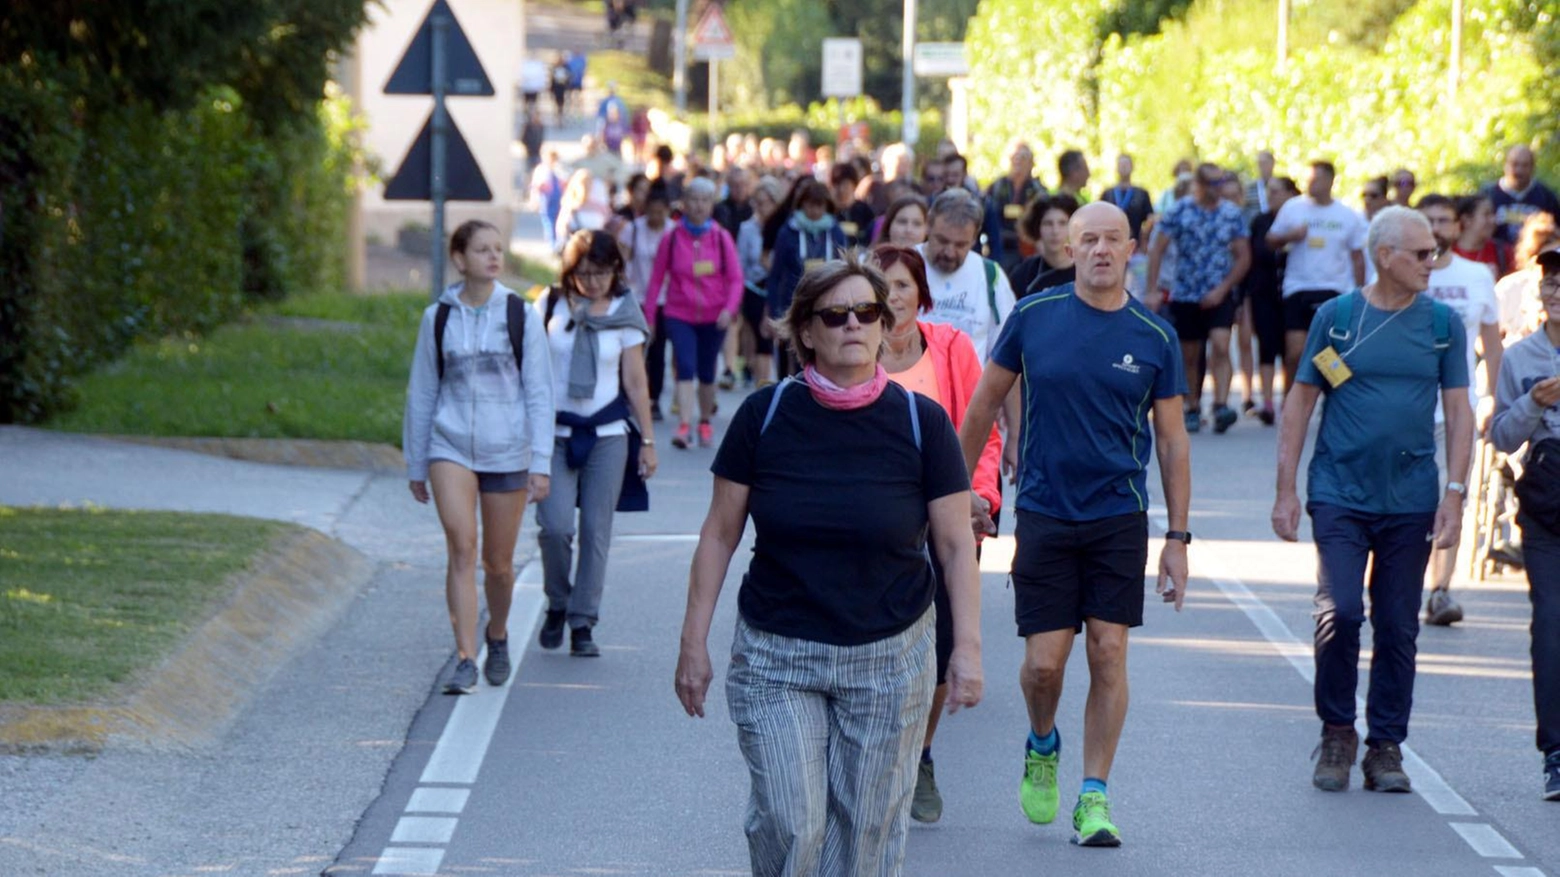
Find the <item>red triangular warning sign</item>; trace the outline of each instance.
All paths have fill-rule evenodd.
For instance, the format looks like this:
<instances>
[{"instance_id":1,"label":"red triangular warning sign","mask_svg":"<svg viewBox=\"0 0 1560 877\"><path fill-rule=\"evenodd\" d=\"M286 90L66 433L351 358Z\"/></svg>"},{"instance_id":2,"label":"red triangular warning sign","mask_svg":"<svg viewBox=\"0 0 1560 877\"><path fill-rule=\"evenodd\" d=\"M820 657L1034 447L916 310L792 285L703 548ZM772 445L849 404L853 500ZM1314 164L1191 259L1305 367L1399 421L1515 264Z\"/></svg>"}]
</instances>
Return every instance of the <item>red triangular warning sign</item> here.
<instances>
[{"instance_id":1,"label":"red triangular warning sign","mask_svg":"<svg viewBox=\"0 0 1560 877\"><path fill-rule=\"evenodd\" d=\"M733 35L724 17L721 7L717 4L711 3L705 7L693 31L692 40L694 45L705 46L730 45L734 43Z\"/></svg>"}]
</instances>

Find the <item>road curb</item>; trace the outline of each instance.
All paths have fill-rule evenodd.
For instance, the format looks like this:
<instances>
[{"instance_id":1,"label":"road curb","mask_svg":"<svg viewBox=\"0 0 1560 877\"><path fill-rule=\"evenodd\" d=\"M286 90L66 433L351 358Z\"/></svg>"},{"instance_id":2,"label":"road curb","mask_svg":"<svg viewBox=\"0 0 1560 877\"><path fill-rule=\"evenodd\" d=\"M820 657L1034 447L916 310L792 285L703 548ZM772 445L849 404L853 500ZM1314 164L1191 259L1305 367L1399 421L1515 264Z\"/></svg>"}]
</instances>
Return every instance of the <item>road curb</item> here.
<instances>
[{"instance_id":1,"label":"road curb","mask_svg":"<svg viewBox=\"0 0 1560 877\"><path fill-rule=\"evenodd\" d=\"M61 707L17 706L0 710L0 752L94 754L109 748L156 750L199 749L216 743L251 697L291 658L330 629L352 598L374 573L374 563L357 551L314 530L299 529L280 536L239 579L226 603L120 702Z\"/></svg>"},{"instance_id":2,"label":"road curb","mask_svg":"<svg viewBox=\"0 0 1560 877\"><path fill-rule=\"evenodd\" d=\"M189 451L215 456L260 463L369 471L394 474L404 472L405 466L401 450L390 445L350 440L340 440L180 437L163 437L128 435L106 435L101 437L109 440Z\"/></svg>"}]
</instances>

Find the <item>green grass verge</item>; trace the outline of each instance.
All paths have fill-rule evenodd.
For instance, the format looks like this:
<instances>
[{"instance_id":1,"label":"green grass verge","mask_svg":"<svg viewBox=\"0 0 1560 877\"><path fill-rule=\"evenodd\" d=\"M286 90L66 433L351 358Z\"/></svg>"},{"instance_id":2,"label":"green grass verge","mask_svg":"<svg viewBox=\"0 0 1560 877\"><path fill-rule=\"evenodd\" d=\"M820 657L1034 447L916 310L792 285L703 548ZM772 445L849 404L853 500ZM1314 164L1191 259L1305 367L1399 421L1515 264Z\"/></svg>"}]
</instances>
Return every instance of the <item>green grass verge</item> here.
<instances>
[{"instance_id":1,"label":"green grass verge","mask_svg":"<svg viewBox=\"0 0 1560 877\"><path fill-rule=\"evenodd\" d=\"M167 657L187 632L205 620L229 591L228 576L242 570L289 525L222 515L0 507L0 701L50 705L80 702L110 693L115 686L131 681Z\"/></svg>"},{"instance_id":2,"label":"green grass verge","mask_svg":"<svg viewBox=\"0 0 1560 877\"><path fill-rule=\"evenodd\" d=\"M206 336L182 335L139 345L121 359L79 380L79 405L49 421L45 426L71 432L165 436L292 438L365 441L398 445L407 376L420 318L428 299L422 292L378 295L324 294L297 297L257 311Z\"/></svg>"}]
</instances>

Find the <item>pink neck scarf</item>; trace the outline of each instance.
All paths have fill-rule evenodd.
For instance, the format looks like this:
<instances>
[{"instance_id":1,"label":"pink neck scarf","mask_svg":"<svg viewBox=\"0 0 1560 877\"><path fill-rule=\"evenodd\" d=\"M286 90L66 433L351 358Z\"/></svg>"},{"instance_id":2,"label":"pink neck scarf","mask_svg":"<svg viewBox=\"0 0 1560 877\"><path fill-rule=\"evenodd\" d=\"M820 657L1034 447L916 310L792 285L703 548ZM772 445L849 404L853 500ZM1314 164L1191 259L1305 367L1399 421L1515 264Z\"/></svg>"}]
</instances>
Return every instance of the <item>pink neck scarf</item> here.
<instances>
[{"instance_id":1,"label":"pink neck scarf","mask_svg":"<svg viewBox=\"0 0 1560 877\"><path fill-rule=\"evenodd\" d=\"M870 405L880 397L889 382L888 374L879 364L871 380L850 388L842 388L819 373L813 365L807 365L804 371L803 376L815 400L821 405L832 410L854 410Z\"/></svg>"}]
</instances>

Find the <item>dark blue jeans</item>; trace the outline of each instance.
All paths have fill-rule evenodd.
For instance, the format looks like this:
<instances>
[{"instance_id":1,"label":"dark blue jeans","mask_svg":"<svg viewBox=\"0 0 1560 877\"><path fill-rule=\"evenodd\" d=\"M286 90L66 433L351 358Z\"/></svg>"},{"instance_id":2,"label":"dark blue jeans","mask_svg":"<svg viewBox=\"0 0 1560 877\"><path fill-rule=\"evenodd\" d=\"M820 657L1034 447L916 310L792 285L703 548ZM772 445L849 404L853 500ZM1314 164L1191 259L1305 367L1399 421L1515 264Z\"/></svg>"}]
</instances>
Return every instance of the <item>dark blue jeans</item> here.
<instances>
[{"instance_id":1,"label":"dark blue jeans","mask_svg":"<svg viewBox=\"0 0 1560 877\"><path fill-rule=\"evenodd\" d=\"M1425 571L1432 546L1427 536L1433 525L1434 513L1373 514L1322 503L1308 505L1319 559L1316 608L1314 696L1318 715L1325 724L1352 725L1355 720L1361 626L1366 618L1364 600L1366 565L1370 565L1370 617L1373 633L1373 657L1367 701L1367 743L1388 742L1401 743L1407 736L1415 673L1419 607Z\"/></svg>"},{"instance_id":2,"label":"dark blue jeans","mask_svg":"<svg viewBox=\"0 0 1560 877\"><path fill-rule=\"evenodd\" d=\"M1522 545L1533 610L1531 651L1537 731L1536 743L1539 749L1546 753L1560 750L1560 536L1519 511L1517 521L1522 531Z\"/></svg>"}]
</instances>

